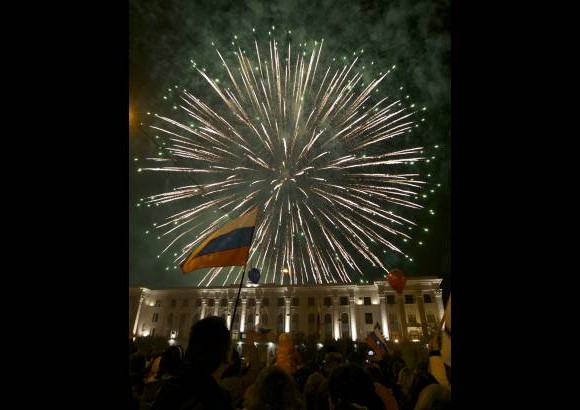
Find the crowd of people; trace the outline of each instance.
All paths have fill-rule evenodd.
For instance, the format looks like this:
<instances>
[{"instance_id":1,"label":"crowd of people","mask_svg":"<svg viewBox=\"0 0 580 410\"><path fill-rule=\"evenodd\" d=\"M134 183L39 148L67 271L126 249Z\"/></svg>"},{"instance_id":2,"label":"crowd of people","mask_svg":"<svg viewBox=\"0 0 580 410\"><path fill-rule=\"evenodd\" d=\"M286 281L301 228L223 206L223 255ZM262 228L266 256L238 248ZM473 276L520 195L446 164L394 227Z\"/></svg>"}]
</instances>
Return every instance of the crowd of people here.
<instances>
[{"instance_id":1,"label":"crowd of people","mask_svg":"<svg viewBox=\"0 0 580 410\"><path fill-rule=\"evenodd\" d=\"M430 346L431 354L428 360L421 360L412 368L408 367L399 351L394 350L380 360L357 363L346 359L337 349L327 348L323 363L305 362L298 356L291 374L287 367L277 364L275 358L270 364L260 361L258 351L252 341L246 344L243 361L236 349L232 347L232 337L223 318L212 316L196 322L191 329L186 350L178 346L169 346L162 354L146 356L130 340L130 394L132 410L267 410L341 410L346 409L389 410L442 410L451 408L451 386L449 368L441 361L436 337Z\"/></svg>"}]
</instances>

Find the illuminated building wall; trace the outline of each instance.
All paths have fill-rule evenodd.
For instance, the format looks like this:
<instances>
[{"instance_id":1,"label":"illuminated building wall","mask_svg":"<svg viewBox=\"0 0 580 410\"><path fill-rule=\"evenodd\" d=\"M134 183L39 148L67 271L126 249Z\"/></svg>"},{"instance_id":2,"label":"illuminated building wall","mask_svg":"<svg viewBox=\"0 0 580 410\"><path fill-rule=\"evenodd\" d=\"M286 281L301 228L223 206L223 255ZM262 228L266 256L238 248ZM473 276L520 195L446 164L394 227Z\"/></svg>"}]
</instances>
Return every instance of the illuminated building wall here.
<instances>
[{"instance_id":1,"label":"illuminated building wall","mask_svg":"<svg viewBox=\"0 0 580 410\"><path fill-rule=\"evenodd\" d=\"M281 286L272 284L242 287L232 334L237 341L241 332L263 329L271 329L267 339L275 342L278 334L287 331L293 332L301 331L306 336L317 333L317 317L320 313L320 340L344 338L363 341L378 323L386 338L391 340L418 339L437 323L444 313L440 287L442 279L434 277L415 277L407 279L407 284L402 294L397 294L386 281L378 281L371 284L311 285ZM214 315L223 317L230 325L238 288L237 284L228 287L152 289L135 287L129 289L129 333L133 336L144 336L151 335L177 338L182 344L186 344L190 327L196 321L207 316Z\"/></svg>"}]
</instances>

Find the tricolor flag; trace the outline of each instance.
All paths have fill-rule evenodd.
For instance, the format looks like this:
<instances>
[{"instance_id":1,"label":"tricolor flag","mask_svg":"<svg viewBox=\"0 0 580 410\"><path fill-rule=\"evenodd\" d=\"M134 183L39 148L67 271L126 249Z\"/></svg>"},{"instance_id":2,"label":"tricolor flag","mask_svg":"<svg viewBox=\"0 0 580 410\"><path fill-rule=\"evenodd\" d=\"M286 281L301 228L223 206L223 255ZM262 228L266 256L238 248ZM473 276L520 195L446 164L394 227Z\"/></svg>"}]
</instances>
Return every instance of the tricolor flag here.
<instances>
[{"instance_id":1,"label":"tricolor flag","mask_svg":"<svg viewBox=\"0 0 580 410\"><path fill-rule=\"evenodd\" d=\"M247 262L256 222L258 208L255 208L233 220L227 223L204 240L180 265L181 269L184 274L200 268L234 266L244 266Z\"/></svg>"},{"instance_id":2,"label":"tricolor flag","mask_svg":"<svg viewBox=\"0 0 580 410\"><path fill-rule=\"evenodd\" d=\"M381 359L387 354L388 350L385 338L383 336L379 328L375 325L375 329L366 336L366 341L379 357Z\"/></svg>"}]
</instances>

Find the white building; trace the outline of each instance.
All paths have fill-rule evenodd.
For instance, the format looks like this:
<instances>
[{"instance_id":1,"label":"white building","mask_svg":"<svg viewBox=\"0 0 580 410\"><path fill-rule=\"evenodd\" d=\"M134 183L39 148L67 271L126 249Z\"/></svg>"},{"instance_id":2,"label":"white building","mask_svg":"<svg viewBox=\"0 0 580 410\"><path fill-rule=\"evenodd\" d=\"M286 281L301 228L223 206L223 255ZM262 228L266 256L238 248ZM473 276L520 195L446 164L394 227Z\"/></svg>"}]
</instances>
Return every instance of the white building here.
<instances>
[{"instance_id":1,"label":"white building","mask_svg":"<svg viewBox=\"0 0 580 410\"><path fill-rule=\"evenodd\" d=\"M233 328L233 338L237 341L239 334L250 330L271 329L268 340L275 341L278 334L285 332L302 332L306 336L320 334L320 340L342 338L363 341L378 323L385 337L395 341L407 339L417 340L441 319L444 311L440 286L442 279L434 277L410 277L402 294L398 294L386 281L378 281L373 284L359 285L355 284L307 285L282 286L271 284L242 287ZM187 287L155 290L137 287L129 288L129 325L130 336L159 336L176 338L186 345L190 326L198 320L211 315L224 317L229 327L239 286L232 285L227 287L205 288Z\"/></svg>"}]
</instances>

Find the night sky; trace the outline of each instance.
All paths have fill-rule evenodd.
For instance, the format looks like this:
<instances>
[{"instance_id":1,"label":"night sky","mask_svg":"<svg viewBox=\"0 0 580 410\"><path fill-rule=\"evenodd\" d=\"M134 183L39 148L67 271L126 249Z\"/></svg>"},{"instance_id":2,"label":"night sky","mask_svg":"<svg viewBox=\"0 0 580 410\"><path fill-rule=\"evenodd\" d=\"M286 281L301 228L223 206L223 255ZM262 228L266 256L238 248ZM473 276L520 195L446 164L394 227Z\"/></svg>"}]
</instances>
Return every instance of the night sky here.
<instances>
[{"instance_id":1,"label":"night sky","mask_svg":"<svg viewBox=\"0 0 580 410\"><path fill-rule=\"evenodd\" d=\"M436 158L422 168L430 184L422 201L425 209L404 214L422 227L428 227L428 232L417 230L406 250L414 261L395 255L388 255L389 266L400 268L409 276L436 276L444 278L444 288L450 286L450 69L450 1L390 1L368 0L361 1L311 0L282 1L180 0L130 0L129 71L131 125L129 139L129 284L155 288L193 285L196 271L184 276L174 268L170 257L156 258L163 247L152 224L168 213L166 209L145 206L141 199L153 194L167 191L184 182L182 176L170 176L166 173L137 173L144 157L154 157L158 149L152 138L147 112L171 115L171 105L162 99L170 87L188 88L201 98L212 93L191 66L191 59L209 72L218 69L218 59L211 41L222 50L230 50L234 35L250 46L254 35L265 45L269 39L268 30L278 39L286 39L289 29L293 43L324 39L323 55L328 58L352 55L353 50L363 50L366 61L373 61L375 67L398 66L392 85L404 85L406 91L417 104L428 107L420 133L414 136ZM369 269L367 280L382 279L377 270Z\"/></svg>"}]
</instances>

